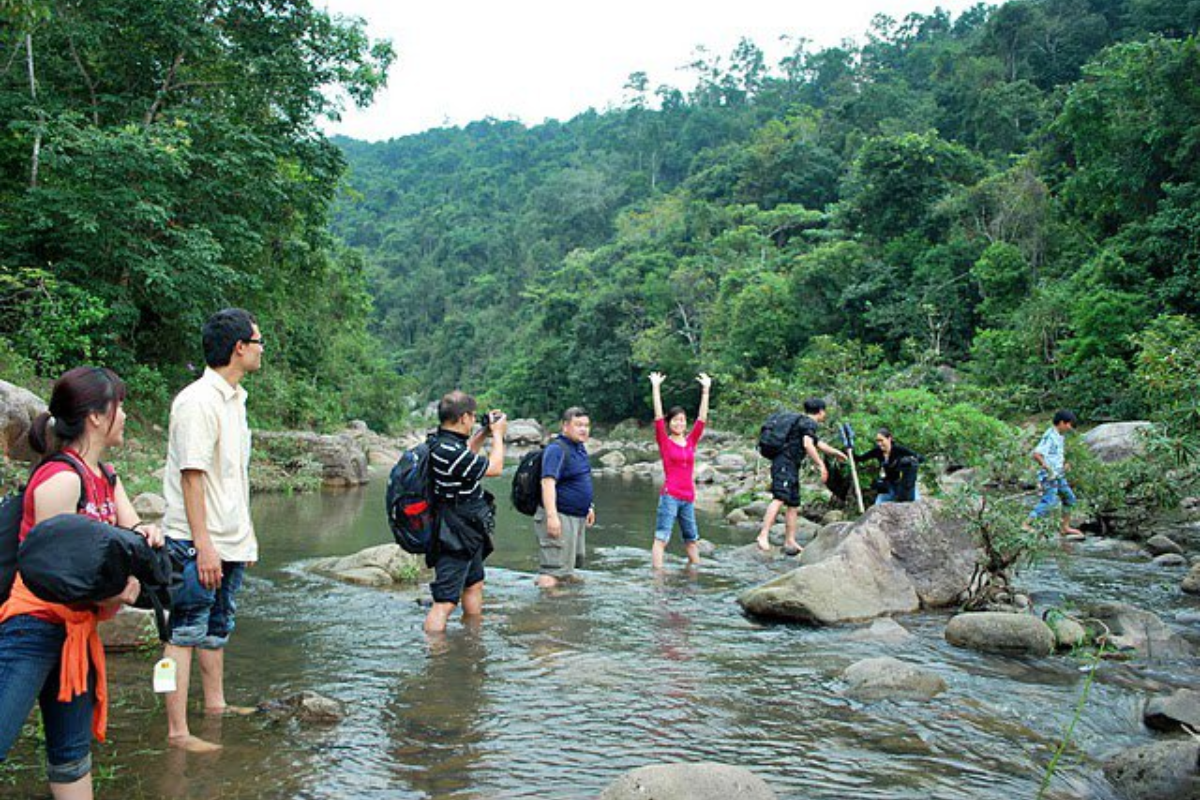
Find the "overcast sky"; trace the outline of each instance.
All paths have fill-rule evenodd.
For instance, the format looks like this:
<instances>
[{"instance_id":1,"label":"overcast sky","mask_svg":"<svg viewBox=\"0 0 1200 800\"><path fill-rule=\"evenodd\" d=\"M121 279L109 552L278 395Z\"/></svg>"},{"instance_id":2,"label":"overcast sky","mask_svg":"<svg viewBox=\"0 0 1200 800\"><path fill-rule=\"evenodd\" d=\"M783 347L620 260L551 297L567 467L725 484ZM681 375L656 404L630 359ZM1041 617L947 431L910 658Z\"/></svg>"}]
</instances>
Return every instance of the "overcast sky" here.
<instances>
[{"instance_id":1,"label":"overcast sky","mask_svg":"<svg viewBox=\"0 0 1200 800\"><path fill-rule=\"evenodd\" d=\"M651 89L664 84L688 89L692 79L680 68L693 60L697 46L703 46L713 55L727 56L742 37L750 38L766 53L769 66L792 49L780 36L809 40L819 47L837 44L846 38L862 41L874 15L885 14L898 20L913 12L926 14L940 6L956 16L978 0L614 0L587 4L561 0L450 0L322 0L330 13L365 19L371 38L390 38L399 57L389 73L388 88L363 112L349 104L342 122L327 126L327 131L374 141L490 117L536 124L550 118L565 120L591 107L600 110L620 102L628 75L639 70L648 74Z\"/></svg>"}]
</instances>

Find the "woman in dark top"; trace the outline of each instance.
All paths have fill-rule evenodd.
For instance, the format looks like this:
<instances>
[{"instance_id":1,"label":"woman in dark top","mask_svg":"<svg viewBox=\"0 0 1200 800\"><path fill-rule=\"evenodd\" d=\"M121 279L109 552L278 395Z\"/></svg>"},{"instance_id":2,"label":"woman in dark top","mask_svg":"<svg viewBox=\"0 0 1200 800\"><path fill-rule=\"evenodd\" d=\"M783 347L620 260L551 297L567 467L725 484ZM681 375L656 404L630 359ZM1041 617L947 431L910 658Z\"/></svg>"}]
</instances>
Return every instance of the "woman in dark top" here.
<instances>
[{"instance_id":1,"label":"woman in dark top","mask_svg":"<svg viewBox=\"0 0 1200 800\"><path fill-rule=\"evenodd\" d=\"M890 502L908 502L920 499L916 476L917 468L920 458L914 451L895 443L892 433L888 428L879 428L875 438L876 446L870 450L861 454L855 454L856 462L875 460L880 461L882 476L873 484L880 490L875 501L875 506Z\"/></svg>"}]
</instances>

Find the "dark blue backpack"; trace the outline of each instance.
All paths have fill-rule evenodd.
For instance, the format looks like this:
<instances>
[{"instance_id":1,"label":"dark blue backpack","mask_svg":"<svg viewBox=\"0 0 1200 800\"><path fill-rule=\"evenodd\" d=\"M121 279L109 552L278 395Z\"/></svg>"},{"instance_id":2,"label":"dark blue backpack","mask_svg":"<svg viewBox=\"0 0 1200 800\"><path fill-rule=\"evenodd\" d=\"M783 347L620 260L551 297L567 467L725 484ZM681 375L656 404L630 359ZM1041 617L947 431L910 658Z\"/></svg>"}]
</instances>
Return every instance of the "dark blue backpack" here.
<instances>
[{"instance_id":1,"label":"dark blue backpack","mask_svg":"<svg viewBox=\"0 0 1200 800\"><path fill-rule=\"evenodd\" d=\"M420 555L428 553L436 533L437 520L432 491L432 474L430 466L431 443L435 437L431 435L426 441L404 452L390 473L386 495L386 509L390 528L397 544L407 552Z\"/></svg>"},{"instance_id":2,"label":"dark blue backpack","mask_svg":"<svg viewBox=\"0 0 1200 800\"><path fill-rule=\"evenodd\" d=\"M770 415L761 427L758 448L759 453L765 458L773 459L785 452L789 445L789 441L793 427L800 419L801 415L794 412L780 411Z\"/></svg>"}]
</instances>

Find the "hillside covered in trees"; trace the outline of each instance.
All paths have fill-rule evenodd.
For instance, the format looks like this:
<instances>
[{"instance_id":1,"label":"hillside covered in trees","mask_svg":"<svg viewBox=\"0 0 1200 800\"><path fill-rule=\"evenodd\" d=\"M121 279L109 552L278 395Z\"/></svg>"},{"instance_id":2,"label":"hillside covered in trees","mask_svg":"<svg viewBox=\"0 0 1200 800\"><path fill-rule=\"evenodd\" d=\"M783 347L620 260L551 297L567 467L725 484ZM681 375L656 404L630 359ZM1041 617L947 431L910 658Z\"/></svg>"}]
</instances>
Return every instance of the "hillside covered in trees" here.
<instances>
[{"instance_id":1,"label":"hillside covered in trees","mask_svg":"<svg viewBox=\"0 0 1200 800\"><path fill-rule=\"evenodd\" d=\"M972 403L1005 416L1069 405L1092 417L1187 414L1196 397L1200 334L1192 317L1200 305L1200 4L1192 0L1014 0L962 13L877 19L862 44L816 49L797 38L793 54L772 66L748 40L727 56L698 53L694 89L686 93L632 74L622 107L530 127L491 119L375 144L336 139L351 168L334 220L336 235L364 253L375 292L377 330L397 369L428 396L459 384L521 414L551 415L566 403L585 402L601 420L648 415L648 370L669 373L668 394L681 397L696 370L714 372L721 409L751 422L769 403L817 391L853 396L905 390Z\"/></svg>"},{"instance_id":2,"label":"hillside covered in trees","mask_svg":"<svg viewBox=\"0 0 1200 800\"><path fill-rule=\"evenodd\" d=\"M203 366L199 330L207 315L226 305L242 305L257 314L267 342L269 368L254 380L250 412L256 425L334 425L356 415L383 426L394 417L399 385L367 327L371 309L361 258L337 244L328 231L329 210L344 167L342 155L320 132L319 121L337 113L339 98L366 105L383 82L394 55L388 43L372 43L359 23L332 18L309 1L249 2L242 0L0 0L0 376L37 387L79 362L112 366L131 383L131 409L160 420L171 396Z\"/></svg>"}]
</instances>

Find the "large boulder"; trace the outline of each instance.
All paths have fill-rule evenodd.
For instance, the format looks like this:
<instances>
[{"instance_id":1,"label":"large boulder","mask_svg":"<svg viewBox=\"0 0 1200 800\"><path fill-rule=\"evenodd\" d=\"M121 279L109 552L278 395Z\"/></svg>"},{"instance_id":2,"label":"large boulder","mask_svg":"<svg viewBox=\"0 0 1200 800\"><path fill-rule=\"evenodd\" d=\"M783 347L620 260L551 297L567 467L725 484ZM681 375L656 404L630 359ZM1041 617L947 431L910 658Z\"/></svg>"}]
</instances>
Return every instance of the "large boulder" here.
<instances>
[{"instance_id":1,"label":"large boulder","mask_svg":"<svg viewBox=\"0 0 1200 800\"><path fill-rule=\"evenodd\" d=\"M322 465L322 481L326 487L345 487L362 485L369 481L368 463L362 445L349 434L324 435L308 432L272 431L268 432L255 432L255 440L269 443L287 441L298 447Z\"/></svg>"},{"instance_id":2,"label":"large boulder","mask_svg":"<svg viewBox=\"0 0 1200 800\"><path fill-rule=\"evenodd\" d=\"M1040 619L1029 614L997 612L977 612L960 614L952 618L945 631L946 641L955 646L987 652L1011 655L1047 656L1055 652L1056 638L1050 627Z\"/></svg>"},{"instance_id":3,"label":"large boulder","mask_svg":"<svg viewBox=\"0 0 1200 800\"><path fill-rule=\"evenodd\" d=\"M365 549L349 556L318 559L308 565L311 571L357 585L384 587L399 584L414 586L419 578L424 562L422 557L409 554L394 544L386 544Z\"/></svg>"},{"instance_id":4,"label":"large boulder","mask_svg":"<svg viewBox=\"0 0 1200 800\"><path fill-rule=\"evenodd\" d=\"M1182 689L1166 696L1157 696L1147 701L1143 715L1146 726L1152 729L1165 732L1180 732L1184 724L1195 730L1200 730L1200 691L1189 689Z\"/></svg>"},{"instance_id":5,"label":"large boulder","mask_svg":"<svg viewBox=\"0 0 1200 800\"><path fill-rule=\"evenodd\" d=\"M389 468L396 463L402 451L409 446L398 439L385 436L371 431L365 422L357 419L349 423L343 435L350 437L365 454L369 465Z\"/></svg>"},{"instance_id":6,"label":"large boulder","mask_svg":"<svg viewBox=\"0 0 1200 800\"><path fill-rule=\"evenodd\" d=\"M712 763L678 763L643 767L629 771L610 784L599 796L599 800L732 800L774 800L776 794L762 779L743 767Z\"/></svg>"},{"instance_id":7,"label":"large boulder","mask_svg":"<svg viewBox=\"0 0 1200 800\"><path fill-rule=\"evenodd\" d=\"M1145 421L1132 421L1103 424L1088 432L1083 438L1084 442L1100 461L1110 463L1124 460L1141 454L1144 450L1144 445L1139 431L1152 427L1152 423Z\"/></svg>"},{"instance_id":8,"label":"large boulder","mask_svg":"<svg viewBox=\"0 0 1200 800\"><path fill-rule=\"evenodd\" d=\"M1166 661L1191 656L1193 649L1189 642L1178 634L1153 613L1123 603L1102 603L1080 607L1078 616L1096 627L1091 630L1093 637L1106 635L1110 644L1122 650L1134 650L1142 657L1151 661Z\"/></svg>"},{"instance_id":9,"label":"large boulder","mask_svg":"<svg viewBox=\"0 0 1200 800\"><path fill-rule=\"evenodd\" d=\"M527 418L509 420L505 435L505 442L509 444L524 445L539 445L545 440L546 433L543 427L536 420Z\"/></svg>"},{"instance_id":10,"label":"large boulder","mask_svg":"<svg viewBox=\"0 0 1200 800\"><path fill-rule=\"evenodd\" d=\"M947 686L940 676L928 670L891 657L880 657L866 659L855 663L845 670L842 677L847 684L845 695L861 701L896 700L928 701L945 690Z\"/></svg>"},{"instance_id":11,"label":"large boulder","mask_svg":"<svg viewBox=\"0 0 1200 800\"><path fill-rule=\"evenodd\" d=\"M1200 800L1200 742L1193 740L1177 740L1160 742L1124 750L1109 758L1103 766L1104 774L1122 800Z\"/></svg>"},{"instance_id":12,"label":"large boulder","mask_svg":"<svg viewBox=\"0 0 1200 800\"><path fill-rule=\"evenodd\" d=\"M799 568L742 594L738 602L751 615L820 624L867 620L880 616L953 605L969 584L979 553L964 523L945 515L936 500L913 503L895 503L874 507L849 528L827 526L803 554Z\"/></svg>"},{"instance_id":13,"label":"large boulder","mask_svg":"<svg viewBox=\"0 0 1200 800\"><path fill-rule=\"evenodd\" d=\"M4 454L13 459L24 461L33 461L37 456L28 445L28 435L33 419L47 409L46 404L32 392L0 379L0 432L3 440Z\"/></svg>"}]
</instances>

